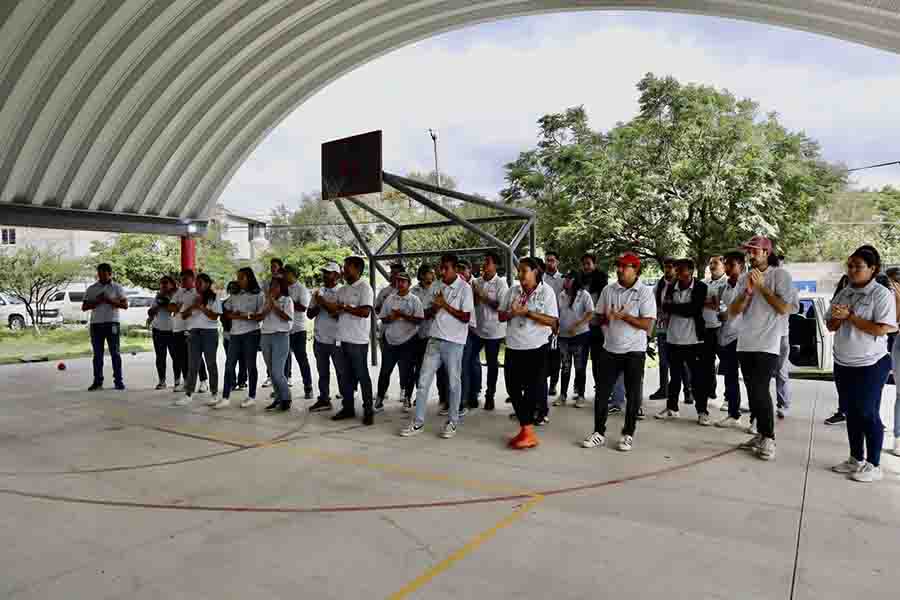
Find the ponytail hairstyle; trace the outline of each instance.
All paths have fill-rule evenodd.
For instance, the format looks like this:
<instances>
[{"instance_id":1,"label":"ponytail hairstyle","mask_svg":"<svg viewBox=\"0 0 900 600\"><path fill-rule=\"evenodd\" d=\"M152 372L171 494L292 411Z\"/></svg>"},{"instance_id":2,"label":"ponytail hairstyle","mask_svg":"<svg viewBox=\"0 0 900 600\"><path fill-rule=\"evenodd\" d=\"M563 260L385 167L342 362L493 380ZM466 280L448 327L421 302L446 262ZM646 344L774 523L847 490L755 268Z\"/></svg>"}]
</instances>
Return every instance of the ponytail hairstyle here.
<instances>
[{"instance_id":1,"label":"ponytail hairstyle","mask_svg":"<svg viewBox=\"0 0 900 600\"><path fill-rule=\"evenodd\" d=\"M577 296L584 286L584 281L581 275L578 271L571 271L566 277L567 279L571 279L572 281L570 288L566 290L569 297L569 306L572 307Z\"/></svg>"},{"instance_id":2,"label":"ponytail hairstyle","mask_svg":"<svg viewBox=\"0 0 900 600\"><path fill-rule=\"evenodd\" d=\"M210 276L205 273L201 273L196 278L198 282L202 281L206 284L206 288L203 292L201 298L205 306L216 299L216 294L213 288L213 282Z\"/></svg>"}]
</instances>

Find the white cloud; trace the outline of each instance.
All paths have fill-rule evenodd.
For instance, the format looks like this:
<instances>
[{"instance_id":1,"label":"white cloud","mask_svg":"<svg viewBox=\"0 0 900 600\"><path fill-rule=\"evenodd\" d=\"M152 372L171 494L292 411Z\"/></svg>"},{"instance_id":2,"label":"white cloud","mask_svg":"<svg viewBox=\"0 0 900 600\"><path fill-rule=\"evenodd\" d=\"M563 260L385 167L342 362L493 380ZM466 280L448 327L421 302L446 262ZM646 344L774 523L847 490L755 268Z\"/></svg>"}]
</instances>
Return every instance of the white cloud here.
<instances>
[{"instance_id":1,"label":"white cloud","mask_svg":"<svg viewBox=\"0 0 900 600\"><path fill-rule=\"evenodd\" d=\"M649 14L646 24L603 19L593 15L579 15L580 33L572 34L565 19L530 18L513 22L503 36L479 36L477 28L406 47L350 73L306 102L262 143L228 186L221 200L237 210L254 205L261 212L281 202L294 203L302 192L319 188L321 142L373 129L385 130L385 169L402 173L433 168L432 145L426 129L434 126L440 133L441 170L456 177L462 189L494 196L503 184L503 164L534 144L537 120L541 115L585 103L595 128L607 128L634 115L637 98L635 83L647 72L675 75L679 80L715 85L760 102L764 110L777 110L788 127L803 130L821 141L827 158L854 166L900 159L900 149L893 144L900 133L900 57L895 57L898 68L887 73L851 72L833 67L828 55L804 53L808 46L799 46L796 60L770 60L764 46L779 36L807 36L753 24L739 25L764 34L758 42L735 47L702 39L695 26L660 28ZM900 166L857 174L862 185L900 184ZM847 44L808 36L812 46L826 48L836 59ZM521 43L510 43L518 30L528 37ZM584 27L583 19L595 18L596 27ZM725 23L733 29L734 23L708 19L709 26ZM884 54L872 49L871 53L884 62ZM702 18L684 16L683 24Z\"/></svg>"}]
</instances>

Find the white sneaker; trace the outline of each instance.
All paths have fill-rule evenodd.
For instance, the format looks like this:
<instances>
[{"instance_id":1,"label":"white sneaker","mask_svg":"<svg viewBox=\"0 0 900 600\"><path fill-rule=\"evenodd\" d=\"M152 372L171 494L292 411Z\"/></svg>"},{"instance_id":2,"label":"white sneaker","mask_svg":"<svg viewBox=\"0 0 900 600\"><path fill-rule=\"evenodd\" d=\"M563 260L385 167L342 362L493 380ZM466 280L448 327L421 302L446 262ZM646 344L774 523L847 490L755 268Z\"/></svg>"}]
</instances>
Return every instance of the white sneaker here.
<instances>
[{"instance_id":1,"label":"white sneaker","mask_svg":"<svg viewBox=\"0 0 900 600\"><path fill-rule=\"evenodd\" d=\"M252 407L256 405L256 401L252 398L248 398L240 404L240 408L244 409Z\"/></svg>"},{"instance_id":2,"label":"white sneaker","mask_svg":"<svg viewBox=\"0 0 900 600\"><path fill-rule=\"evenodd\" d=\"M900 438L896 438L898 439L895 439L894 447L892 453L896 456L900 456Z\"/></svg>"},{"instance_id":3,"label":"white sneaker","mask_svg":"<svg viewBox=\"0 0 900 600\"><path fill-rule=\"evenodd\" d=\"M594 448L601 447L606 445L606 439L603 435L598 432L594 432L586 438L582 443L582 448Z\"/></svg>"},{"instance_id":4,"label":"white sneaker","mask_svg":"<svg viewBox=\"0 0 900 600\"><path fill-rule=\"evenodd\" d=\"M207 393L208 391L208 382L204 382L202 380L199 384L198 393Z\"/></svg>"},{"instance_id":5,"label":"white sneaker","mask_svg":"<svg viewBox=\"0 0 900 600\"><path fill-rule=\"evenodd\" d=\"M712 425L712 421L709 415L707 414L702 414L698 416L698 424L701 426L708 426Z\"/></svg>"},{"instance_id":6,"label":"white sneaker","mask_svg":"<svg viewBox=\"0 0 900 600\"><path fill-rule=\"evenodd\" d=\"M833 466L831 470L836 473L848 475L855 473L862 469L867 463L863 461L858 461L850 456L847 460L837 465Z\"/></svg>"},{"instance_id":7,"label":"white sneaker","mask_svg":"<svg viewBox=\"0 0 900 600\"><path fill-rule=\"evenodd\" d=\"M755 436L751 438L739 445L739 449L753 451L755 452L759 446L763 438L757 433Z\"/></svg>"},{"instance_id":8,"label":"white sneaker","mask_svg":"<svg viewBox=\"0 0 900 600\"><path fill-rule=\"evenodd\" d=\"M445 426L441 433L441 437L445 439L449 439L455 436L457 432L457 428L456 425L448 421Z\"/></svg>"},{"instance_id":9,"label":"white sneaker","mask_svg":"<svg viewBox=\"0 0 900 600\"><path fill-rule=\"evenodd\" d=\"M736 419L729 416L715 423L715 426L721 428L741 428L741 424L740 419Z\"/></svg>"},{"instance_id":10,"label":"white sneaker","mask_svg":"<svg viewBox=\"0 0 900 600\"><path fill-rule=\"evenodd\" d=\"M271 387L272 384L271 379L270 377L267 377L263 383L262 386L263 388L267 388Z\"/></svg>"},{"instance_id":11,"label":"white sneaker","mask_svg":"<svg viewBox=\"0 0 900 600\"><path fill-rule=\"evenodd\" d=\"M587 400L582 396L579 396L575 398L574 408L582 408L587 405Z\"/></svg>"},{"instance_id":12,"label":"white sneaker","mask_svg":"<svg viewBox=\"0 0 900 600\"><path fill-rule=\"evenodd\" d=\"M215 409L222 409L226 408L230 406L230 400L228 399L221 399L220 401L216 403L213 407Z\"/></svg>"},{"instance_id":13,"label":"white sneaker","mask_svg":"<svg viewBox=\"0 0 900 600\"><path fill-rule=\"evenodd\" d=\"M680 415L678 411L674 411L667 409L663 409L662 411L655 415L656 419L664 420L668 420L672 419L679 418Z\"/></svg>"},{"instance_id":14,"label":"white sneaker","mask_svg":"<svg viewBox=\"0 0 900 600\"><path fill-rule=\"evenodd\" d=\"M561 395L557 398L557 399L553 401L552 406L557 407L565 406L566 402L566 397Z\"/></svg>"},{"instance_id":15,"label":"white sneaker","mask_svg":"<svg viewBox=\"0 0 900 600\"><path fill-rule=\"evenodd\" d=\"M776 453L776 445L774 440L770 438L764 438L759 445L756 453L759 459L767 461L774 460Z\"/></svg>"},{"instance_id":16,"label":"white sneaker","mask_svg":"<svg viewBox=\"0 0 900 600\"><path fill-rule=\"evenodd\" d=\"M292 378L288 378L287 380L287 384L289 388L291 388L293 387L293 383Z\"/></svg>"},{"instance_id":17,"label":"white sneaker","mask_svg":"<svg viewBox=\"0 0 900 600\"><path fill-rule=\"evenodd\" d=\"M217 395L212 395L206 402L205 400L205 405L210 407L214 407L215 405L219 403L219 399Z\"/></svg>"},{"instance_id":18,"label":"white sneaker","mask_svg":"<svg viewBox=\"0 0 900 600\"><path fill-rule=\"evenodd\" d=\"M177 407L182 407L191 405L192 401L191 396L186 395L173 402L172 406Z\"/></svg>"},{"instance_id":19,"label":"white sneaker","mask_svg":"<svg viewBox=\"0 0 900 600\"><path fill-rule=\"evenodd\" d=\"M879 468L867 462L856 472L852 473L849 477L853 480L858 482L869 483L882 480L883 476L882 470Z\"/></svg>"},{"instance_id":20,"label":"white sneaker","mask_svg":"<svg viewBox=\"0 0 900 600\"><path fill-rule=\"evenodd\" d=\"M405 428L400 431L399 435L402 437L411 437L417 435L423 431L424 431L424 424L418 425L415 424L415 421L411 421Z\"/></svg>"},{"instance_id":21,"label":"white sneaker","mask_svg":"<svg viewBox=\"0 0 900 600\"><path fill-rule=\"evenodd\" d=\"M628 435L624 435L620 440L617 446L617 450L624 452L632 451L633 445L633 437Z\"/></svg>"},{"instance_id":22,"label":"white sneaker","mask_svg":"<svg viewBox=\"0 0 900 600\"><path fill-rule=\"evenodd\" d=\"M751 421L750 425L746 428L746 433L753 435L758 435L758 429L755 421Z\"/></svg>"},{"instance_id":23,"label":"white sneaker","mask_svg":"<svg viewBox=\"0 0 900 600\"><path fill-rule=\"evenodd\" d=\"M177 393L179 392L183 392L183 387L181 381L175 380L173 388L173 392Z\"/></svg>"}]
</instances>

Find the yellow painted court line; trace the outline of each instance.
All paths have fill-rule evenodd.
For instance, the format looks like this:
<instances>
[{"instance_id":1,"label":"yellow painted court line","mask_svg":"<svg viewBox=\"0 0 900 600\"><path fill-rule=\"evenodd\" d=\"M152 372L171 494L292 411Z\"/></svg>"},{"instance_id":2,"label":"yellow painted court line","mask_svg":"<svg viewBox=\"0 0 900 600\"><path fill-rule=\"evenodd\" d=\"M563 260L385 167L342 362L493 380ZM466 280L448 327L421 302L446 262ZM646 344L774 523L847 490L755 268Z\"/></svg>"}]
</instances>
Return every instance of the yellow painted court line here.
<instances>
[{"instance_id":1,"label":"yellow painted court line","mask_svg":"<svg viewBox=\"0 0 900 600\"><path fill-rule=\"evenodd\" d=\"M531 499L509 515L505 517L486 530L478 534L471 540L442 561L431 567L418 577L408 583L398 591L388 597L388 600L403 600L420 589L425 585L476 550L480 546L494 537L503 529L522 519L531 509L543 501L546 497L539 495L532 495Z\"/></svg>"}]
</instances>

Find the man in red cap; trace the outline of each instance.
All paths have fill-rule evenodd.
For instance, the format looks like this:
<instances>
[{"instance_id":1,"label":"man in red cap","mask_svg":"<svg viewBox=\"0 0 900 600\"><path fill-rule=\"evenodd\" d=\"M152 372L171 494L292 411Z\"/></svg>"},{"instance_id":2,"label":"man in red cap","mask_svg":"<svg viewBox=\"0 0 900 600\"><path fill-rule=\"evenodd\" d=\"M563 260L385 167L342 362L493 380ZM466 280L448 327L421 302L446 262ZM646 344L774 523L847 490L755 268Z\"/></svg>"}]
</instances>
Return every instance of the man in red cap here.
<instances>
[{"instance_id":1,"label":"man in red cap","mask_svg":"<svg viewBox=\"0 0 900 600\"><path fill-rule=\"evenodd\" d=\"M755 236L741 246L749 258L750 269L738 282L735 299L729 307L729 313L734 316L741 315L742 319L738 335L737 352L748 393L751 412L756 418L758 434L741 447L753 451L762 461L775 459L774 408L769 388L778 363L783 323L791 312L791 300L793 296L793 285L789 273L781 268L769 266L768 257L773 251L772 241L763 236Z\"/></svg>"},{"instance_id":2,"label":"man in red cap","mask_svg":"<svg viewBox=\"0 0 900 600\"><path fill-rule=\"evenodd\" d=\"M604 330L603 352L597 358L599 379L596 383L595 416L594 432L581 443L584 448L594 448L604 446L609 397L619 375L623 373L626 392L626 414L622 436L617 446L620 451L631 451L643 392L642 388L648 337L656 317L656 304L652 288L641 283L639 279L641 263L639 257L631 252L626 252L617 259L617 281L603 289L596 305L595 310Z\"/></svg>"}]
</instances>

